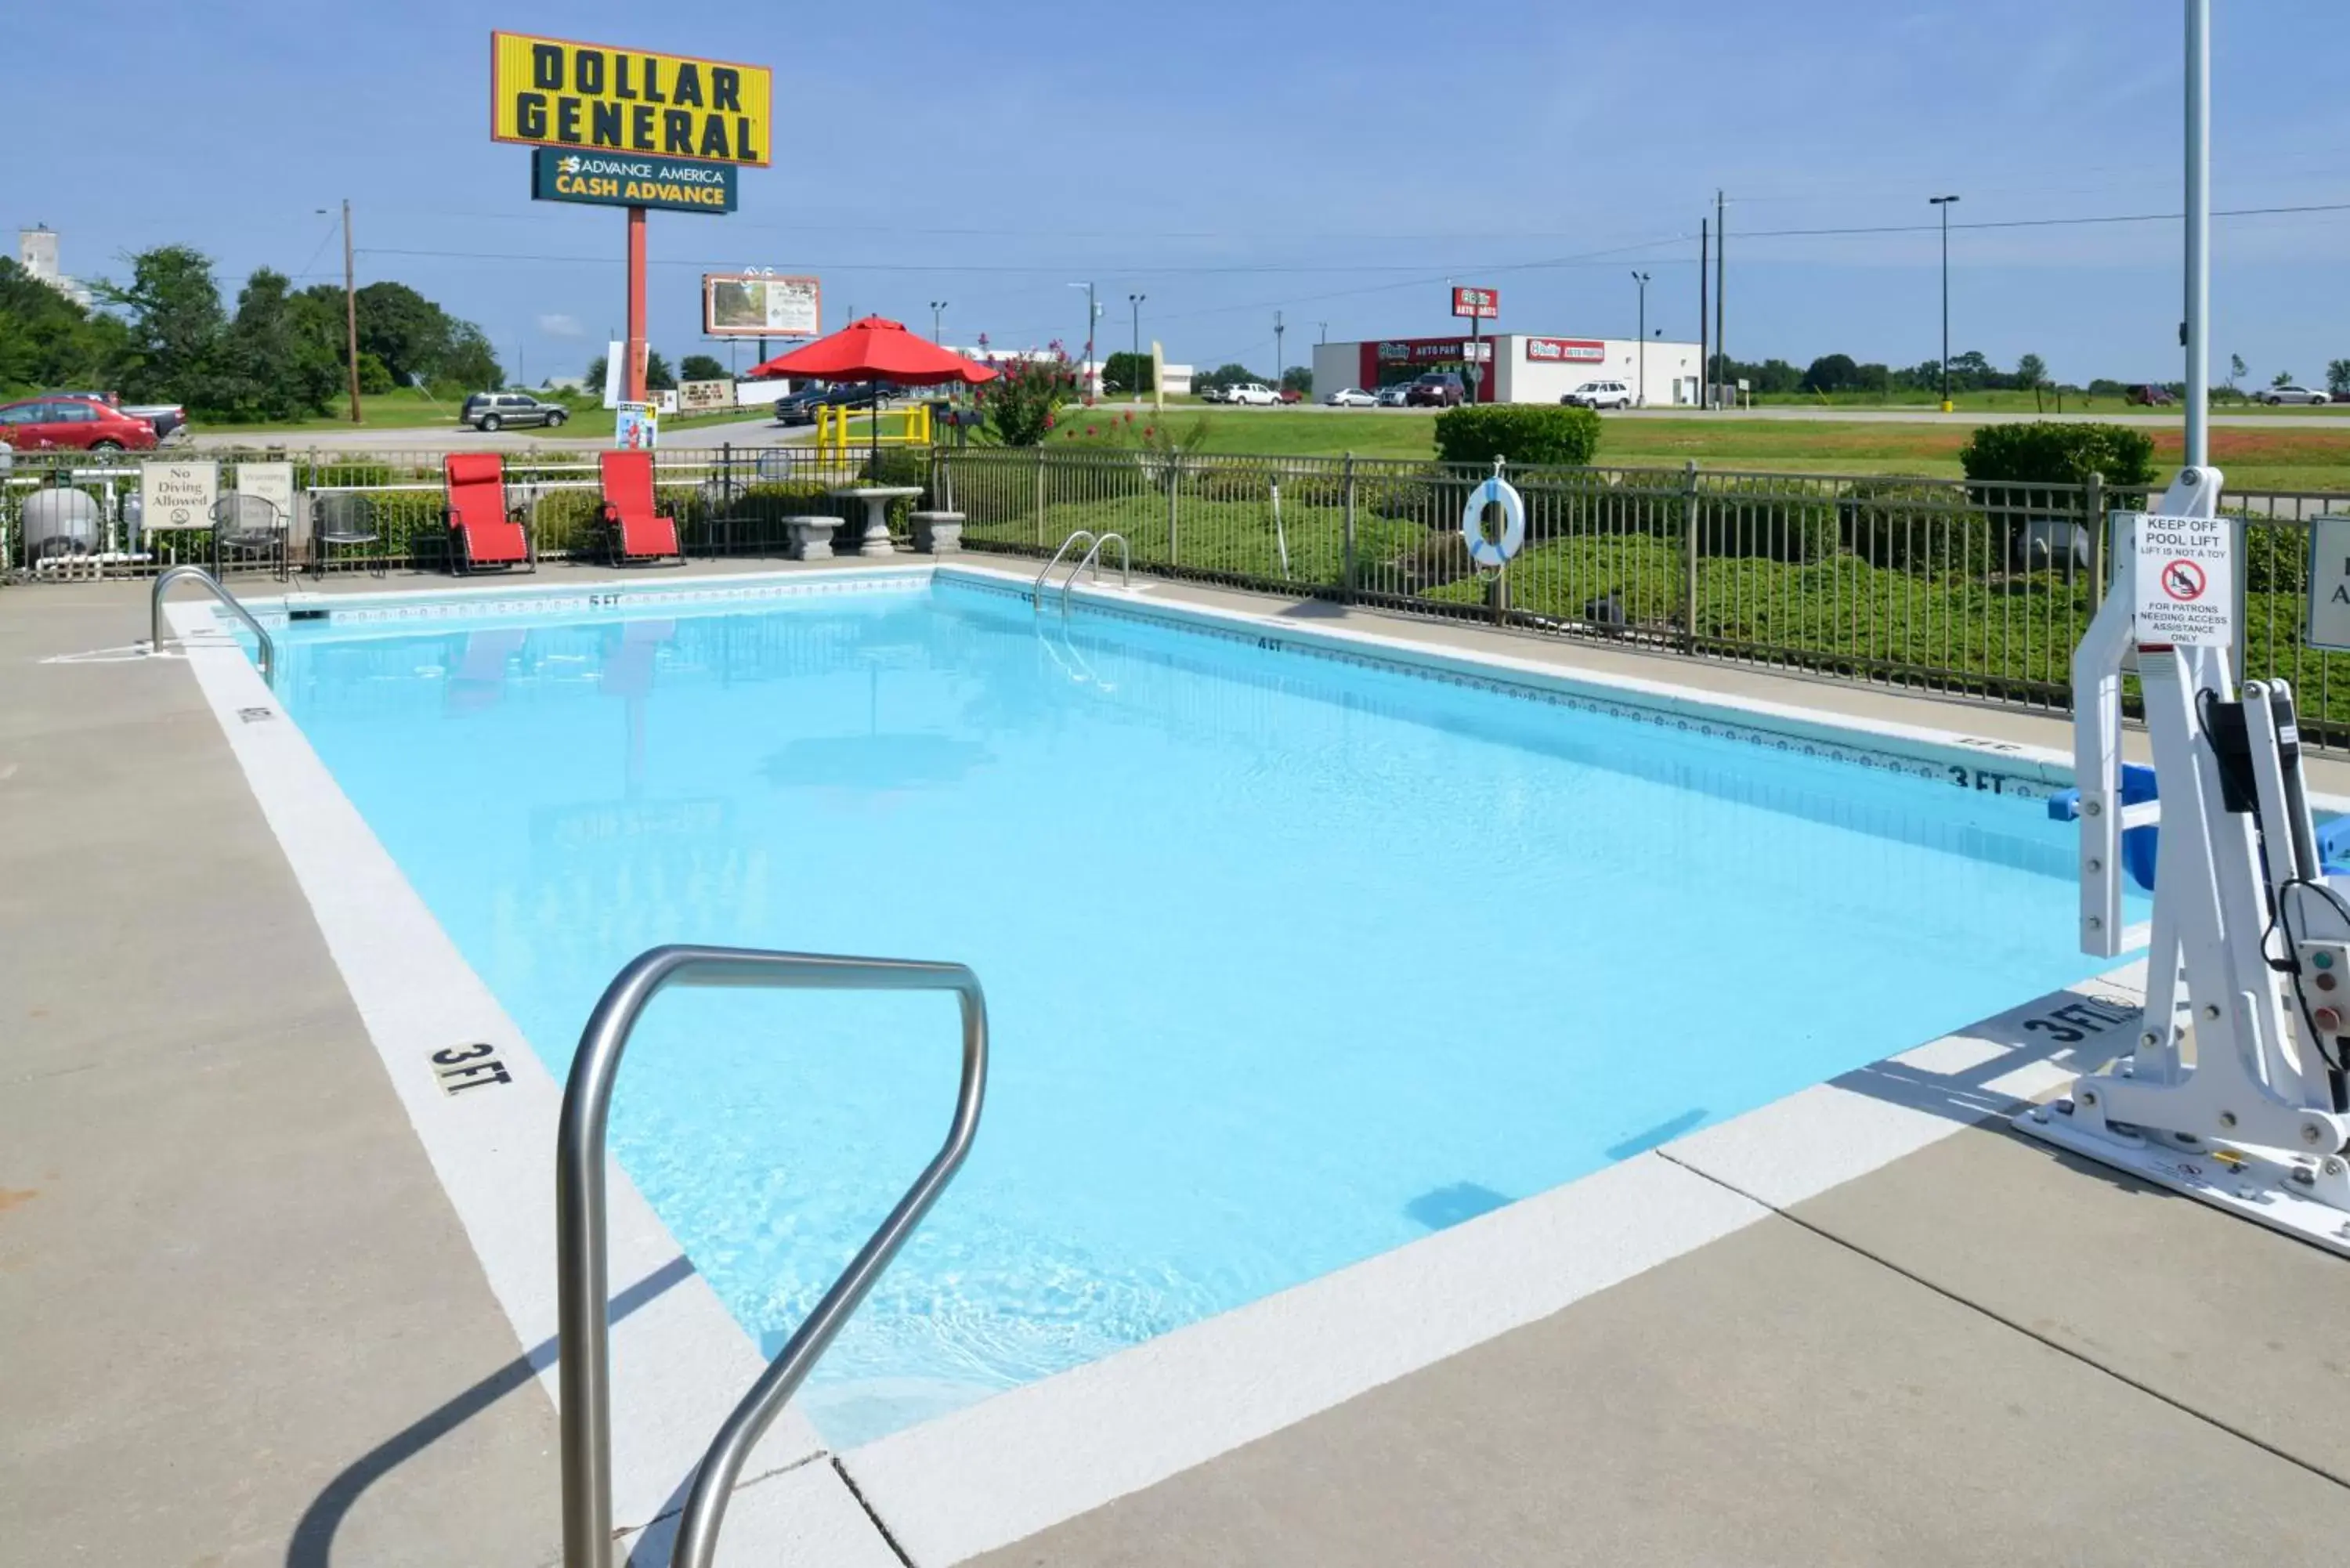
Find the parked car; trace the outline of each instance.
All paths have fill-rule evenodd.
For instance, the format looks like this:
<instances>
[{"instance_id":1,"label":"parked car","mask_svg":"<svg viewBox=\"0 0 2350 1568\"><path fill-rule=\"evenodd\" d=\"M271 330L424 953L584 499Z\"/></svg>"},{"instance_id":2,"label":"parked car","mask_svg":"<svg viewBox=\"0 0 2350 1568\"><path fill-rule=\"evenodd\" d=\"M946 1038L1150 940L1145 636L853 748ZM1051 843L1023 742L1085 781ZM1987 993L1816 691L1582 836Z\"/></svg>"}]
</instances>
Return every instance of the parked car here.
<instances>
[{"instance_id":1,"label":"parked car","mask_svg":"<svg viewBox=\"0 0 2350 1568\"><path fill-rule=\"evenodd\" d=\"M1614 380L1596 380L1586 382L1560 398L1561 404L1595 409L1626 409L1632 405L1635 398L1631 390L1624 382Z\"/></svg>"},{"instance_id":2,"label":"parked car","mask_svg":"<svg viewBox=\"0 0 2350 1568\"><path fill-rule=\"evenodd\" d=\"M2178 400L2167 388L2151 384L2139 384L2126 388L2124 396L2126 404L2151 407L2163 407L2174 405Z\"/></svg>"},{"instance_id":3,"label":"parked car","mask_svg":"<svg viewBox=\"0 0 2350 1568\"><path fill-rule=\"evenodd\" d=\"M2327 393L2293 385L2273 386L2257 394L2258 400L2272 407L2287 404L2326 405L2331 400Z\"/></svg>"},{"instance_id":4,"label":"parked car","mask_svg":"<svg viewBox=\"0 0 2350 1568\"><path fill-rule=\"evenodd\" d=\"M559 427L568 417L569 410L561 404L546 402L525 393L504 392L477 392L467 397L461 410L459 424L491 433L507 426L521 427L536 425L551 428Z\"/></svg>"},{"instance_id":5,"label":"parked car","mask_svg":"<svg viewBox=\"0 0 2350 1568\"><path fill-rule=\"evenodd\" d=\"M1460 375L1450 371L1430 371L1418 376L1406 389L1405 404L1409 407L1454 407L1465 400L1465 386Z\"/></svg>"},{"instance_id":6,"label":"parked car","mask_svg":"<svg viewBox=\"0 0 2350 1568\"><path fill-rule=\"evenodd\" d=\"M816 407L822 406L830 389L819 384L811 383L801 387L776 399L774 404L775 418L778 422L788 426L814 423Z\"/></svg>"},{"instance_id":7,"label":"parked car","mask_svg":"<svg viewBox=\"0 0 2350 1568\"><path fill-rule=\"evenodd\" d=\"M1298 388L1284 387L1279 389L1278 395L1281 403L1287 405L1302 403L1305 400L1305 395Z\"/></svg>"},{"instance_id":8,"label":"parked car","mask_svg":"<svg viewBox=\"0 0 2350 1568\"><path fill-rule=\"evenodd\" d=\"M1279 392L1261 382L1249 382L1236 385L1226 389L1225 401L1238 405L1276 407L1282 400Z\"/></svg>"},{"instance_id":9,"label":"parked car","mask_svg":"<svg viewBox=\"0 0 2350 1568\"><path fill-rule=\"evenodd\" d=\"M1199 395L1201 402L1221 404L1229 400L1229 389L1219 384L1210 384L1201 389Z\"/></svg>"},{"instance_id":10,"label":"parked car","mask_svg":"<svg viewBox=\"0 0 2350 1568\"><path fill-rule=\"evenodd\" d=\"M1372 394L1358 388L1347 388L1328 393L1321 400L1326 406L1367 408L1377 406L1379 400Z\"/></svg>"},{"instance_id":11,"label":"parked car","mask_svg":"<svg viewBox=\"0 0 2350 1568\"><path fill-rule=\"evenodd\" d=\"M153 450L160 441L152 424L111 407L99 399L86 397L43 397L0 405L0 442L17 450L69 449L99 452Z\"/></svg>"},{"instance_id":12,"label":"parked car","mask_svg":"<svg viewBox=\"0 0 2350 1568\"><path fill-rule=\"evenodd\" d=\"M40 395L47 399L76 399L96 400L130 417L146 420L154 429L160 440L167 440L176 431L185 427L187 419L183 405L167 404L122 406L119 393L82 389L50 389Z\"/></svg>"},{"instance_id":13,"label":"parked car","mask_svg":"<svg viewBox=\"0 0 2350 1568\"><path fill-rule=\"evenodd\" d=\"M1399 408L1408 406L1408 396L1410 386L1407 383L1394 383L1379 388L1375 395L1375 401L1379 407Z\"/></svg>"}]
</instances>

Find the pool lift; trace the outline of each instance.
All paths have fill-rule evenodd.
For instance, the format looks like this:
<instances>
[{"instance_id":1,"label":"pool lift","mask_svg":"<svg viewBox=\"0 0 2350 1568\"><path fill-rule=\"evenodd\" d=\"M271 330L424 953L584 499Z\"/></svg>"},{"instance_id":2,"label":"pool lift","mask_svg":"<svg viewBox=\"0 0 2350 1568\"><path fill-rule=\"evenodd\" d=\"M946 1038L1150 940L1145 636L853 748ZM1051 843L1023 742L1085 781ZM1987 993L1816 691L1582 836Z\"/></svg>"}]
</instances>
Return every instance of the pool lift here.
<instances>
[{"instance_id":1,"label":"pool lift","mask_svg":"<svg viewBox=\"0 0 2350 1568\"><path fill-rule=\"evenodd\" d=\"M2284 680L2250 681L2236 692L2228 647L2175 647L2137 640L2137 534L2168 517L2215 518L2222 475L2208 465L2183 470L2153 516L2122 514L2113 520L2114 582L2073 658L2076 790L2052 803L2052 814L2076 815L2080 836L2080 943L2085 953L2113 959L2143 945L2147 952L2146 1000L2130 1054L2076 1081L2068 1098L2022 1111L2012 1123L2022 1133L2350 1257L2350 869L2328 867L2324 850L2350 836L2318 833L2303 783L2293 693ZM2135 661L2154 765L2123 763L2121 707L2124 670ZM2125 877L2152 888L2151 921L2124 928Z\"/></svg>"}]
</instances>

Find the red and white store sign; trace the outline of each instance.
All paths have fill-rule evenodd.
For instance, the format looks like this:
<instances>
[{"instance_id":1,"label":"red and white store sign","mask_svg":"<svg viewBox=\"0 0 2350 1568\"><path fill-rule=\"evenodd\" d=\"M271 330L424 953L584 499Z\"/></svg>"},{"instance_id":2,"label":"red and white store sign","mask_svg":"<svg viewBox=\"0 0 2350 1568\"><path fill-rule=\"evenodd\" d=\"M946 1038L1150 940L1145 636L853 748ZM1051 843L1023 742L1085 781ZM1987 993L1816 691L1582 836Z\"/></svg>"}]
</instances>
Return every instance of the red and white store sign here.
<instances>
[{"instance_id":1,"label":"red and white store sign","mask_svg":"<svg viewBox=\"0 0 2350 1568\"><path fill-rule=\"evenodd\" d=\"M1457 317L1492 318L1498 317L1499 296L1498 290L1468 286L1455 286L1452 290L1452 314Z\"/></svg>"},{"instance_id":2,"label":"red and white store sign","mask_svg":"<svg viewBox=\"0 0 2350 1568\"><path fill-rule=\"evenodd\" d=\"M1565 339L1544 337L1529 337L1524 340L1526 359L1533 362L1567 362L1605 363L1606 347L1603 341Z\"/></svg>"}]
</instances>

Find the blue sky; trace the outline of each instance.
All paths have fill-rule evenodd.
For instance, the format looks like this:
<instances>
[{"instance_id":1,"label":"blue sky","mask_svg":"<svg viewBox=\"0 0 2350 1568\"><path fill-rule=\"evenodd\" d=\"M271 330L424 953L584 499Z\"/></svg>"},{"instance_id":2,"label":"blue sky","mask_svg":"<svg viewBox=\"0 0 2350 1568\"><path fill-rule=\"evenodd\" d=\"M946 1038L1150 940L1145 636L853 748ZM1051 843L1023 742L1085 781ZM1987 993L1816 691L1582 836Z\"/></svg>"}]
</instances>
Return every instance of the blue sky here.
<instances>
[{"instance_id":1,"label":"blue sky","mask_svg":"<svg viewBox=\"0 0 2350 1568\"><path fill-rule=\"evenodd\" d=\"M487 140L488 35L494 26L774 65L781 130L774 169L745 171L738 214L652 216L652 338L671 358L699 349L698 274L758 265L822 275L830 325L852 306L930 327L929 300L946 299L946 337L1015 347L1084 333L1083 279L1098 282L1105 351L1128 339L1128 294L1146 293L1141 328L1179 361L1272 366L1276 308L1293 363L1324 328L1332 338L1445 332L1445 278L1499 286L1504 330L1630 335L1637 269L1650 273L1649 326L1695 337L1697 227L1719 187L1730 194L1729 349L1740 358L1843 352L1902 365L1939 352L1939 256L1928 194L1959 192L1950 254L1954 351L1978 348L2002 366L2034 350L2064 379L2178 375L2178 224L2173 222L1983 228L1955 226L2177 212L2179 202L2181 6L2173 0L1668 0L1635 5L1193 0L1185 5L642 6L580 0L561 8L422 0L364 6L241 0L234 6L133 3L112 11L98 73L86 22L69 6L10 7L11 111L19 125L86 128L39 156L21 140L0 187L0 226L60 229L69 272L105 276L130 249L179 240L213 255L227 294L256 265L338 281L338 238L314 209L354 200L361 279L400 278L489 330L510 369L577 374L621 320L621 213L528 201L526 150ZM2337 0L2216 0L2215 203L2221 208L2350 204L2350 104L2334 79L2350 50L2350 8ZM2314 380L2350 347L2350 211L2223 219L2215 227L2214 355ZM1786 234L1917 224L1910 234Z\"/></svg>"}]
</instances>

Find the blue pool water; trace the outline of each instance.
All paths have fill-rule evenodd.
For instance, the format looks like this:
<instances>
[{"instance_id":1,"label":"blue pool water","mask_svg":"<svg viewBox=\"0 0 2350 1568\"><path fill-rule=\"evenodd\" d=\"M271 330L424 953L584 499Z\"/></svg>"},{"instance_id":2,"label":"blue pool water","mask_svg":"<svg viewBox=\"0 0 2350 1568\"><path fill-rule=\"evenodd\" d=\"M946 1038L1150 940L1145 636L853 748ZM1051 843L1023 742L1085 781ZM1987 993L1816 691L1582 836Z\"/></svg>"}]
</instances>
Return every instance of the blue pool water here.
<instances>
[{"instance_id":1,"label":"blue pool water","mask_svg":"<svg viewBox=\"0 0 2350 1568\"><path fill-rule=\"evenodd\" d=\"M301 625L287 634L280 692L318 752L435 914L559 1077L591 1004L616 968L647 946L679 940L967 961L986 984L996 1048L989 1106L967 1170L826 1362L805 1397L829 1437L848 1443L1096 1357L1402 1243L1939 1033L2090 971L2072 944L2071 836L2033 801L1082 610L1066 631L1015 598L947 582L683 614L611 609L592 619ZM936 1146L951 1104L957 1043L950 1000L686 992L658 1002L623 1069L612 1131L617 1154L731 1310L772 1345L795 1324Z\"/></svg>"}]
</instances>

